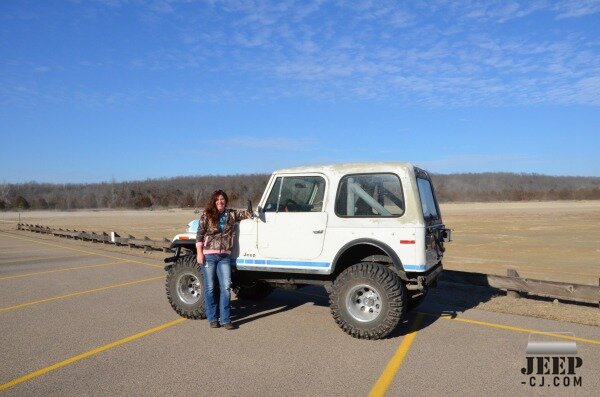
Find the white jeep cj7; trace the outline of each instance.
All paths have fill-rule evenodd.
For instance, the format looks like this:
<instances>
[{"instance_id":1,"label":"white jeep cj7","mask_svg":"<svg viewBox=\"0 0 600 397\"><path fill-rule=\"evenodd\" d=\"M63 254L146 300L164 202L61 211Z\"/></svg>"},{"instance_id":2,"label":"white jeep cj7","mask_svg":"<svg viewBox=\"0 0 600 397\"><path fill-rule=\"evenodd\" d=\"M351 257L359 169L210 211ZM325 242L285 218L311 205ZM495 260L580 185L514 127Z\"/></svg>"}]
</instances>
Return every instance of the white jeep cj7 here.
<instances>
[{"instance_id":1,"label":"white jeep cj7","mask_svg":"<svg viewBox=\"0 0 600 397\"><path fill-rule=\"evenodd\" d=\"M378 339L387 336L401 322L409 306L414 306L435 283L442 270L444 242L450 241L450 230L444 226L429 173L408 163L365 163L293 168L273 172L252 219L240 221L233 256L236 265L233 274L233 290L239 299L261 299L267 297L274 287L297 288L308 285L322 285L329 294L331 311L336 323L347 333L357 338ZM188 229L187 233L176 235L171 245L174 256L165 259L167 272L166 285L168 299L175 311L185 317L195 319L205 318L202 275L196 262L195 231Z\"/></svg>"}]
</instances>

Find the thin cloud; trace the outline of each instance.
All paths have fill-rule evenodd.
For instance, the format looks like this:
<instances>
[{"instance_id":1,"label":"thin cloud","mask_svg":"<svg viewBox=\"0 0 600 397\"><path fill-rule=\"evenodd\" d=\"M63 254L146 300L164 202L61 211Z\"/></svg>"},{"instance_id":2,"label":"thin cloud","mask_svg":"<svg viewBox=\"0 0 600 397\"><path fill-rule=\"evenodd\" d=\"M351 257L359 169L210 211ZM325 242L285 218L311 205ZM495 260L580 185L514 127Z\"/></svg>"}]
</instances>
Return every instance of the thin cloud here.
<instances>
[{"instance_id":1,"label":"thin cloud","mask_svg":"<svg viewBox=\"0 0 600 397\"><path fill-rule=\"evenodd\" d=\"M363 100L450 107L484 104L492 106L539 104L598 104L595 79L600 75L600 56L596 39L588 31L575 29L569 34L557 34L551 25L555 19L584 17L600 12L600 1L570 1L555 3L544 1L489 1L402 3L391 1L334 2L316 1L276 1L258 0L254 2L214 0L194 3L158 0L139 6L139 17L151 15L151 28L164 21L174 39L167 45L132 52L131 57L77 60L69 65L52 65L52 69L76 75L83 73L154 73L175 77L189 72L192 84L177 88L162 86L159 80L142 90L119 86L117 95L102 87L88 88L85 82L69 87L40 80L33 91L48 94L37 97L51 98L56 91L59 98L73 97L72 91L80 92L76 99L89 98L96 102L115 104L119 101L174 100L198 102L258 101L292 98L306 98L319 101ZM550 24L540 35L516 29L497 35L497 25L507 27L513 20L527 18L532 27ZM10 72L0 79L0 84L6 87L31 84L29 76L24 76L17 66L5 65ZM127 1L107 0L94 3L103 8L105 17L121 12ZM22 99L24 94L4 89L0 94L4 103ZM42 64L35 72L48 72Z\"/></svg>"},{"instance_id":2,"label":"thin cloud","mask_svg":"<svg viewBox=\"0 0 600 397\"><path fill-rule=\"evenodd\" d=\"M236 136L212 141L208 141L212 144L216 144L244 149L271 149L281 151L288 151L307 150L313 147L313 143L311 141L304 139L296 139L281 137L269 137L247 136Z\"/></svg>"},{"instance_id":3,"label":"thin cloud","mask_svg":"<svg viewBox=\"0 0 600 397\"><path fill-rule=\"evenodd\" d=\"M573 18L582 17L595 14L600 12L600 1L596 0L577 0L575 1L567 1L557 4L554 8L555 11L558 11L557 19Z\"/></svg>"}]
</instances>

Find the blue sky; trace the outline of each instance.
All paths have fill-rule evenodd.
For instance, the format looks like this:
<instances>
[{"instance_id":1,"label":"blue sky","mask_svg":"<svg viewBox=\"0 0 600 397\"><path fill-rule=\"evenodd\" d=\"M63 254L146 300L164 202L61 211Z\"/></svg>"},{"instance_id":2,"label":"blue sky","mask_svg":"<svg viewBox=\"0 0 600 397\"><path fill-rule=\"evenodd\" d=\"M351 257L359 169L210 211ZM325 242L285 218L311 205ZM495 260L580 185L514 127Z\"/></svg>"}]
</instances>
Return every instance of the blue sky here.
<instances>
[{"instance_id":1,"label":"blue sky","mask_svg":"<svg viewBox=\"0 0 600 397\"><path fill-rule=\"evenodd\" d=\"M361 1L274 1L113 0L49 1L1 1L0 9L0 182L85 182L141 179L182 175L269 172L282 167L310 164L358 161L410 161L437 173L503 171L566 175L600 176L600 1Z\"/></svg>"}]
</instances>

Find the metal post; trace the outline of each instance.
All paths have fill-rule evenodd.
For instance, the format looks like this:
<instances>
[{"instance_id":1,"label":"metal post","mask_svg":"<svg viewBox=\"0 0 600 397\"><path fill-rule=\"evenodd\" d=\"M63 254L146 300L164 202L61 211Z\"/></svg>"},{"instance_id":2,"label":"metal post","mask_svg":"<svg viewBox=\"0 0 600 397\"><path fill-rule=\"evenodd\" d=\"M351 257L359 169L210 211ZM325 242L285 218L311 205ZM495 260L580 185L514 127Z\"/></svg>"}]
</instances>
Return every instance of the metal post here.
<instances>
[{"instance_id":1,"label":"metal post","mask_svg":"<svg viewBox=\"0 0 600 397\"><path fill-rule=\"evenodd\" d=\"M507 296L514 298L520 298L520 295L518 291L512 290L507 290ZM507 276L509 277L513 277L518 278L519 276L516 270L514 269L509 268L508 270L507 268Z\"/></svg>"},{"instance_id":2,"label":"metal post","mask_svg":"<svg viewBox=\"0 0 600 397\"><path fill-rule=\"evenodd\" d=\"M355 200L354 190L353 188L354 182L354 178L350 177L347 181L347 201L346 206L347 204L346 215L349 216L354 216Z\"/></svg>"}]
</instances>

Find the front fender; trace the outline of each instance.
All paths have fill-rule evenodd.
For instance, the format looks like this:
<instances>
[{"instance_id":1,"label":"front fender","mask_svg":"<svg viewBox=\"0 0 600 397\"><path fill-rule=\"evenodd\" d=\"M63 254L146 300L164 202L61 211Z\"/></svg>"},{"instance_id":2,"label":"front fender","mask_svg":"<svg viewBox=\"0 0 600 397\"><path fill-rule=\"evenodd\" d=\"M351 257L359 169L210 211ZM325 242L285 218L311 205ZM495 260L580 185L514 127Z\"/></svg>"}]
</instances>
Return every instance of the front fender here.
<instances>
[{"instance_id":1,"label":"front fender","mask_svg":"<svg viewBox=\"0 0 600 397\"><path fill-rule=\"evenodd\" d=\"M164 262L168 264L163 268L167 271L169 270L173 263L177 261L181 255L181 250L186 249L190 251L195 255L196 253L195 239L184 239L182 240L176 239L172 241L169 249L175 253L175 255L170 257L165 258Z\"/></svg>"},{"instance_id":2,"label":"front fender","mask_svg":"<svg viewBox=\"0 0 600 397\"><path fill-rule=\"evenodd\" d=\"M170 246L171 250L178 248L185 248L192 251L196 254L196 240L194 239L187 239L183 240L173 240Z\"/></svg>"}]
</instances>

